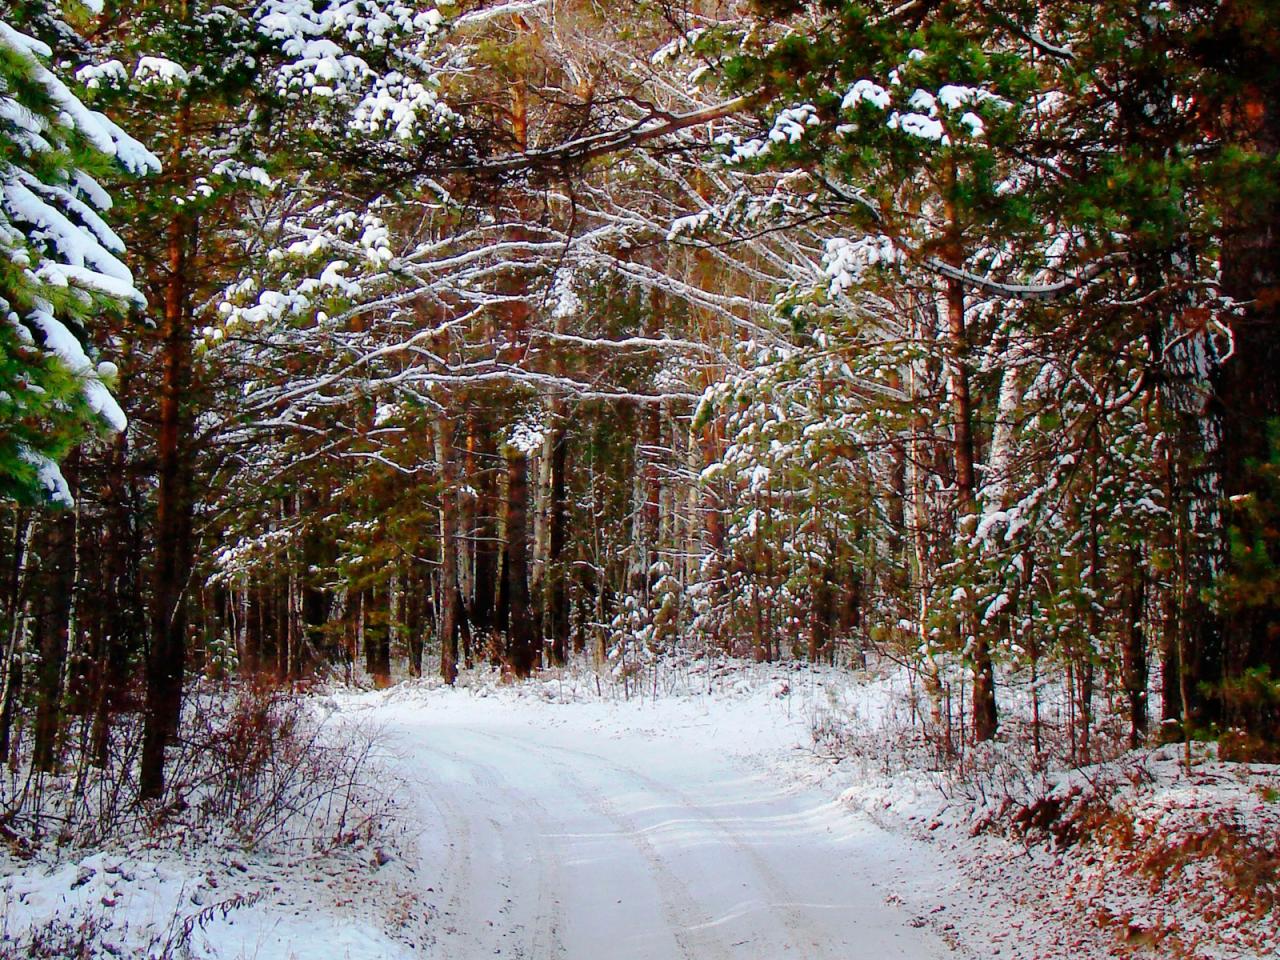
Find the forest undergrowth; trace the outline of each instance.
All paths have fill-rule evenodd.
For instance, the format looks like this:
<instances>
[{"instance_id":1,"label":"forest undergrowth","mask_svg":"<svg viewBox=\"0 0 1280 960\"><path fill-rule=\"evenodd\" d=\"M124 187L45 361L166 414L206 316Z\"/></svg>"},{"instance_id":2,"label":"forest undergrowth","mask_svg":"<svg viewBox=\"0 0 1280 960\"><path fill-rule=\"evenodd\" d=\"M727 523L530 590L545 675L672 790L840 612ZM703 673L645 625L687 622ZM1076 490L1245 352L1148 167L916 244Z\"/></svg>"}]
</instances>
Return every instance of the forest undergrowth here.
<instances>
[{"instance_id":1,"label":"forest undergrowth","mask_svg":"<svg viewBox=\"0 0 1280 960\"><path fill-rule=\"evenodd\" d=\"M1053 922L1049 949L1101 951L1108 955L1184 958L1250 958L1276 955L1280 948L1280 765L1223 761L1216 743L1155 743L1130 750L1119 711L1104 706L1084 746L1069 703L1048 697L1033 720L1030 696L1005 704L1004 734L994 742L975 745L958 741L947 747L921 722L928 709L908 675L891 671L868 680L867 691L832 693L811 712L814 752L845 788L842 798L887 825L949 848L974 880ZM1032 937L1019 919L996 942L1016 956L1029 956L1027 944L1045 950L1044 930ZM1015 676L1002 678L1007 689L1029 691L1029 683Z\"/></svg>"}]
</instances>

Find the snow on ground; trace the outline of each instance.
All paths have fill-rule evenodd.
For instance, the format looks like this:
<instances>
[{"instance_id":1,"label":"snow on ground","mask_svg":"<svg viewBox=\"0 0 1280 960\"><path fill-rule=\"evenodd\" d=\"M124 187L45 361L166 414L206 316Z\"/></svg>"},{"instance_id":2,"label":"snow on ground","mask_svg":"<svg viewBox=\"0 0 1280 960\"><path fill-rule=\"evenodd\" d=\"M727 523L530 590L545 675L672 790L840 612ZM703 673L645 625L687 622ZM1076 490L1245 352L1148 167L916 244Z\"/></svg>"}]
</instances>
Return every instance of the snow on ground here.
<instances>
[{"instance_id":1,"label":"snow on ground","mask_svg":"<svg viewBox=\"0 0 1280 960\"><path fill-rule=\"evenodd\" d=\"M400 796L396 825L378 836L304 858L243 854L230 848L99 853L73 862L0 865L0 944L55 916L110 925L102 939L126 955L163 956L163 945L186 939L196 960L321 960L525 958L529 960L774 960L778 958L1087 958L1131 954L1242 959L1276 955L1275 873L1251 845L1224 859L1221 845L1280 831L1280 770L1217 763L1207 756L1188 777L1168 747L1069 775L1022 778L996 762L984 776L957 778L901 752L906 726L900 678L768 665L685 665L628 690L582 669L511 686L489 671L468 671L456 690L419 680L378 692L339 692L314 699L315 709L338 724L377 730L383 787ZM1110 844L1056 843L1072 830L1097 830ZM1202 849L1212 853L1181 873L1169 866ZM1251 908L1247 883L1273 896Z\"/></svg>"},{"instance_id":2,"label":"snow on ground","mask_svg":"<svg viewBox=\"0 0 1280 960\"><path fill-rule=\"evenodd\" d=\"M114 769L74 768L37 777L20 766L0 783L10 818L0 828L0 959L135 957L207 960L288 960L292 958L407 958L424 940L428 918L416 904L417 879L396 846L403 833L378 771L368 762L369 736L357 723L324 723L314 701L253 687L202 686L188 694L180 749L169 759L170 796L165 808L142 810L129 801L129 787ZM116 748L125 753L135 732L121 726Z\"/></svg>"},{"instance_id":3,"label":"snow on ground","mask_svg":"<svg viewBox=\"0 0 1280 960\"><path fill-rule=\"evenodd\" d=\"M950 877L937 892L962 941L977 953L1032 960L1044 958L1134 956L1231 960L1280 957L1280 765L1217 762L1214 745L1194 744L1191 769L1185 768L1181 743L1149 747L1074 770L1034 771L1022 703L1005 702L1005 736L994 747L969 752L966 769L934 765L910 726L904 677L891 675L843 693L837 708L820 716L809 774L849 805L889 828L929 843L951 861ZM982 898L964 897L963 886L982 891Z\"/></svg>"},{"instance_id":4,"label":"snow on ground","mask_svg":"<svg viewBox=\"0 0 1280 960\"><path fill-rule=\"evenodd\" d=\"M948 945L894 893L908 879L942 870L922 844L887 831L850 811L826 792L778 775L773 765L805 750L811 719L804 710L822 692L819 674L772 669L707 677L692 673L684 694L615 699L595 693L579 677L508 687L483 682L456 690L410 684L382 693L334 698L336 710L376 717L393 752L388 761L409 784L417 812L419 855L435 922L433 955L461 960L502 957L640 960L876 957L921 960L952 955Z\"/></svg>"},{"instance_id":5,"label":"snow on ground","mask_svg":"<svg viewBox=\"0 0 1280 960\"><path fill-rule=\"evenodd\" d=\"M360 848L298 860L197 848L189 851L141 850L102 852L59 864L11 861L0 865L0 957L22 948L35 957L80 957L80 944L85 938L94 944L93 956L136 957L189 957L193 960L296 960L319 958L342 960L400 960L421 955L413 950L415 923L405 922L417 912L403 866L399 872L382 863L387 854Z\"/></svg>"}]
</instances>

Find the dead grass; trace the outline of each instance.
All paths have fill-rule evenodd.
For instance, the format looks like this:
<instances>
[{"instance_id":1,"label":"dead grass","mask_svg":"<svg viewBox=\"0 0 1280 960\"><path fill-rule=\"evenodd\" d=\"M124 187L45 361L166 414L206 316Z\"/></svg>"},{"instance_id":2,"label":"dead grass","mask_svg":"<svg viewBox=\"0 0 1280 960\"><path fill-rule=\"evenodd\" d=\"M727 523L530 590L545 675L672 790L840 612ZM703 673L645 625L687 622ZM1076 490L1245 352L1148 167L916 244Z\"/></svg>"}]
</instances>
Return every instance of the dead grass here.
<instances>
[{"instance_id":1,"label":"dead grass","mask_svg":"<svg viewBox=\"0 0 1280 960\"><path fill-rule=\"evenodd\" d=\"M1193 960L1213 957L1280 956L1280 805L1266 800L1266 791L1257 787L1271 776L1271 771L1210 761L1188 774L1171 761L1117 766L1090 779L1078 778L1028 800L1009 804L1001 814L986 819L983 829L1017 838L1029 845L1050 845L1061 852L1061 888L1082 913L1110 934L1119 953Z\"/></svg>"}]
</instances>

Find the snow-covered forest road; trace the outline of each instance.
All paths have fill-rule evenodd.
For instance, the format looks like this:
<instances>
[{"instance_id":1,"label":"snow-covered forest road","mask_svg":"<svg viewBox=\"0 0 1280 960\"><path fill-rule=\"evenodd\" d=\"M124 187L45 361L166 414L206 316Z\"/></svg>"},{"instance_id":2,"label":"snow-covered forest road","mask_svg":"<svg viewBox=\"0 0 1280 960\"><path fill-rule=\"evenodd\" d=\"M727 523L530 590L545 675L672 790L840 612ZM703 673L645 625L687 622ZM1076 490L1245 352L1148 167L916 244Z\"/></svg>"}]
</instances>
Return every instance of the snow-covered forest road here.
<instances>
[{"instance_id":1,"label":"snow-covered forest road","mask_svg":"<svg viewBox=\"0 0 1280 960\"><path fill-rule=\"evenodd\" d=\"M459 697L443 694L418 703L385 703L371 711L412 794L408 810L421 864L422 898L436 909L434 956L458 960L498 957L646 960L901 958L923 960L952 953L918 920L889 901L896 876L920 869L918 845L884 831L815 790L786 784L751 758L778 745L750 719L735 732L732 719L634 707L608 716L592 706L469 700L466 709L448 709Z\"/></svg>"}]
</instances>

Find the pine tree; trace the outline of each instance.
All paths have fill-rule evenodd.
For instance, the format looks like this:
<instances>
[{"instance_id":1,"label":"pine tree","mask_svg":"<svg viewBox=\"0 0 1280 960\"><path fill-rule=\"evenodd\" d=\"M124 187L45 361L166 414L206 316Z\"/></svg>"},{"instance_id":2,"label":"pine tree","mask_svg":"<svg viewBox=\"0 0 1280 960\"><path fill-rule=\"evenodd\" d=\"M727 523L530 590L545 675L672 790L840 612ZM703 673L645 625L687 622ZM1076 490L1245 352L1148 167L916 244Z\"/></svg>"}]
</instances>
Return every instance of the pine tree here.
<instances>
[{"instance_id":1,"label":"pine tree","mask_svg":"<svg viewBox=\"0 0 1280 960\"><path fill-rule=\"evenodd\" d=\"M110 360L97 363L92 324L101 311L120 311L143 302L122 259L123 244L103 218L112 201L97 181L121 168L134 176L159 171L157 159L104 115L86 107L47 64L53 53L48 45L21 32L24 23L0 23L0 91L6 107L0 129L0 307L6 318L0 329L0 497L70 506L72 494L57 465L86 433L105 426L118 431L125 429L125 416L108 389L116 368ZM49 29L47 11L39 25Z\"/></svg>"}]
</instances>

